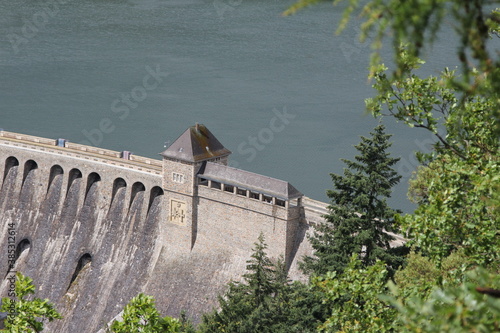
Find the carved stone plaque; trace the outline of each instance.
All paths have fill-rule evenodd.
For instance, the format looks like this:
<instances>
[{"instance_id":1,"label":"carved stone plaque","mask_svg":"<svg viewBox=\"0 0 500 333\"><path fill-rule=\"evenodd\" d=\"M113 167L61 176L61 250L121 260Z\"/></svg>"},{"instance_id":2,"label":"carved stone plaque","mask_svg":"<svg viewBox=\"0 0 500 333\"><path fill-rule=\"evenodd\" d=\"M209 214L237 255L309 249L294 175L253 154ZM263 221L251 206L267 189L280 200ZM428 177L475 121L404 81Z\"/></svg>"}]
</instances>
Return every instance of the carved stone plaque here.
<instances>
[{"instance_id":1,"label":"carved stone plaque","mask_svg":"<svg viewBox=\"0 0 500 333\"><path fill-rule=\"evenodd\" d=\"M184 225L186 224L186 203L184 202L173 199L171 199L170 202L170 221L177 224Z\"/></svg>"}]
</instances>

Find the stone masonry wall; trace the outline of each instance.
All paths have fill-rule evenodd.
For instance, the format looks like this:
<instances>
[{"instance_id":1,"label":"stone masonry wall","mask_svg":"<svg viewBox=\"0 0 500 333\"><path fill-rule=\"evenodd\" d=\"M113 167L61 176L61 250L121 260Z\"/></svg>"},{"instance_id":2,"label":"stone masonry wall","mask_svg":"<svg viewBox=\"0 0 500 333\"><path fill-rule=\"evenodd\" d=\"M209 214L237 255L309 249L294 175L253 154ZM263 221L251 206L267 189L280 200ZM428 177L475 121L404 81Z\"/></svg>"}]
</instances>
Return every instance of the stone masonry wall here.
<instances>
[{"instance_id":1,"label":"stone masonry wall","mask_svg":"<svg viewBox=\"0 0 500 333\"><path fill-rule=\"evenodd\" d=\"M246 249L256 242L261 230L264 234L269 247L269 254L275 257L285 254L286 244L286 223L287 213L285 208L219 190L200 186L198 190L199 201L198 206L198 219L197 240L211 241L214 247L220 247Z\"/></svg>"}]
</instances>

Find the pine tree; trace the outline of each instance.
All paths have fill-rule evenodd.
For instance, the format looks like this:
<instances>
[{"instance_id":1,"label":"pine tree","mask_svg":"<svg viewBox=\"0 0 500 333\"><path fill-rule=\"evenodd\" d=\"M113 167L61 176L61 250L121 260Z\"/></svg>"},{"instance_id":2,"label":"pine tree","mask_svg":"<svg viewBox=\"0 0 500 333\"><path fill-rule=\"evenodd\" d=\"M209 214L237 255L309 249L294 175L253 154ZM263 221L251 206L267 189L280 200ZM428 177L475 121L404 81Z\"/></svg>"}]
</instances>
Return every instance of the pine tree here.
<instances>
[{"instance_id":1,"label":"pine tree","mask_svg":"<svg viewBox=\"0 0 500 333\"><path fill-rule=\"evenodd\" d=\"M316 327L326 319L327 312L321 306L321 296L316 292L312 292L309 287L297 282L292 284L288 279L285 265L282 257L275 263L267 256L265 251L267 247L262 233L253 249L253 253L247 263L247 271L242 282L231 282L227 291L224 295L219 297L219 309L203 315L203 321L199 328L199 333L220 332L249 333L303 333L316 332Z\"/></svg>"},{"instance_id":2,"label":"pine tree","mask_svg":"<svg viewBox=\"0 0 500 333\"><path fill-rule=\"evenodd\" d=\"M229 282L228 290L224 296L219 296L219 302L220 310L216 310L203 316L203 323L200 327L201 332L252 332L253 329L261 325L262 317L256 318L255 313L262 313L267 306L267 301L273 290L273 278L274 272L272 262L267 256L265 251L267 247L262 232L253 250L251 257L247 262L247 273L243 275L243 282Z\"/></svg>"},{"instance_id":3,"label":"pine tree","mask_svg":"<svg viewBox=\"0 0 500 333\"><path fill-rule=\"evenodd\" d=\"M320 275L330 271L341 273L347 265L353 253L359 254L364 266L372 265L378 259L385 261L390 266L397 266L401 263L401 259L390 246L393 237L385 231L396 231L394 218L395 214L400 212L389 207L385 199L390 197L392 187L398 183L401 178L393 168L400 158L391 158L387 150L393 144L388 141L391 135L385 134L385 127L380 123L371 133L371 138L361 137L361 142L354 147L361 153L353 161L341 159L347 166L343 175L331 174L335 190L327 190L327 194L331 201L329 208L329 214L325 215L325 223L316 226L315 231L310 240L315 252L315 257L305 257L301 267L305 272Z\"/></svg>"},{"instance_id":4,"label":"pine tree","mask_svg":"<svg viewBox=\"0 0 500 333\"><path fill-rule=\"evenodd\" d=\"M274 279L275 271L272 262L265 252L267 245L265 242L263 233L261 233L258 238L258 242L253 245L255 245L251 259L247 261L247 273L243 275L247 285L247 290L252 297L252 301L255 307L257 307L265 304L266 297L273 293L274 285Z\"/></svg>"}]
</instances>

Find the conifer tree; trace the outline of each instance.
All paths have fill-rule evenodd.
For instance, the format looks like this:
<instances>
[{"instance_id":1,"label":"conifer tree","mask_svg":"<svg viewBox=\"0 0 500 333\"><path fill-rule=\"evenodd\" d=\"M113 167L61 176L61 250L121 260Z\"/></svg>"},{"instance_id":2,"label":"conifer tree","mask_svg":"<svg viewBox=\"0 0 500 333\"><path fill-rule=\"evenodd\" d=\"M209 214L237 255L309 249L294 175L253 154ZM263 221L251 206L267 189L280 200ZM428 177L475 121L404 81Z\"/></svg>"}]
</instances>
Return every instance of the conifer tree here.
<instances>
[{"instance_id":1,"label":"conifer tree","mask_svg":"<svg viewBox=\"0 0 500 333\"><path fill-rule=\"evenodd\" d=\"M265 333L304 333L315 332L318 325L325 320L327 312L321 306L321 296L316 292L312 292L309 287L297 282L291 284L287 277L286 267L282 258L275 262L270 260L265 251L267 247L262 233L253 249L253 253L247 263L248 274L243 275L244 280L240 282L231 282L227 291L224 295L219 297L219 309L203 315L203 321L199 328L199 333L224 332L252 333L256 332Z\"/></svg>"},{"instance_id":2,"label":"conifer tree","mask_svg":"<svg viewBox=\"0 0 500 333\"><path fill-rule=\"evenodd\" d=\"M258 238L258 242L253 245L255 245L251 259L247 261L247 267L248 273L243 275L247 285L247 289L250 294L255 307L257 307L265 304L265 298L269 295L273 293L274 285L274 280L275 270L270 259L265 252L267 245L265 242L263 233L261 233Z\"/></svg>"},{"instance_id":3,"label":"conifer tree","mask_svg":"<svg viewBox=\"0 0 500 333\"><path fill-rule=\"evenodd\" d=\"M390 197L392 187L396 185L401 178L393 168L400 158L391 158L387 150L393 144L388 141L391 135L385 134L385 127L380 123L371 134L371 138L361 137L361 143L355 146L359 152L354 161L342 159L347 166L343 175L331 174L334 189L326 192L331 201L329 208L329 214L325 215L325 223L316 226L315 231L310 240L315 252L315 257L305 257L301 266L304 271L318 275L331 271L342 273L354 253L358 254L364 266L372 265L377 259L384 260L390 267L400 266L402 259L389 247L393 237L385 231L396 231L394 217L399 211L389 207L385 199Z\"/></svg>"}]
</instances>

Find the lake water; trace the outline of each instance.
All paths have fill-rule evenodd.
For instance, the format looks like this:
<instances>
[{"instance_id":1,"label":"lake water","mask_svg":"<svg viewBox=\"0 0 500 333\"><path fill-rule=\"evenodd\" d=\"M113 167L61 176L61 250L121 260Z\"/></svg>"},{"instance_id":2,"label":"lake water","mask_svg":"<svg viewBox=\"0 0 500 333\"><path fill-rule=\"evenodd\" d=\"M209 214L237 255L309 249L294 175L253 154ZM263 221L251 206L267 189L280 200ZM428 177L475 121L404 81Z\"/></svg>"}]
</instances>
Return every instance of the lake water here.
<instances>
[{"instance_id":1,"label":"lake water","mask_svg":"<svg viewBox=\"0 0 500 333\"><path fill-rule=\"evenodd\" d=\"M344 165L339 158L353 158L360 135L367 135L377 122L364 112L364 99L374 94L366 78L369 46L358 42L359 31L352 23L340 37L334 34L342 10L324 2L291 17L282 17L281 13L294 1L234 0L106 0L16 1L0 0L0 126L6 130L52 138L62 138L115 150L129 150L139 155L154 157L187 128L197 122L205 124L227 148L233 151L233 166L288 181L305 194L317 200L328 201L324 191L332 186L329 173L342 173ZM391 152L403 159L398 168L404 177L391 200L393 206L409 212L413 207L406 197L408 176L417 164L412 152L431 141L430 135L387 119L385 123L395 142ZM451 41L444 40L434 48L428 73L437 73L454 50Z\"/></svg>"}]
</instances>

